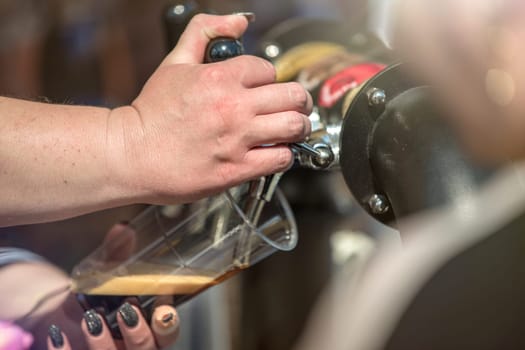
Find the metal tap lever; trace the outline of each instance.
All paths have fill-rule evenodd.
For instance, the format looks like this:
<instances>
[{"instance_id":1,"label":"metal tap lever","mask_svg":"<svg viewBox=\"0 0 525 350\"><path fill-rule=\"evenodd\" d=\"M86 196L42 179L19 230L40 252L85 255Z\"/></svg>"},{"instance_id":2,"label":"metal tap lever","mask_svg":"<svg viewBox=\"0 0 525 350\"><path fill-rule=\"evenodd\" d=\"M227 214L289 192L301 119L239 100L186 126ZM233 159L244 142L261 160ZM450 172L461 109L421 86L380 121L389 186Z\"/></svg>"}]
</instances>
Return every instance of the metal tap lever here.
<instances>
[{"instance_id":1,"label":"metal tap lever","mask_svg":"<svg viewBox=\"0 0 525 350\"><path fill-rule=\"evenodd\" d=\"M323 156L322 152L316 149L312 146L309 144L305 142L301 142L299 143L291 143L290 146L291 148L300 153L313 157L322 158Z\"/></svg>"},{"instance_id":2,"label":"metal tap lever","mask_svg":"<svg viewBox=\"0 0 525 350\"><path fill-rule=\"evenodd\" d=\"M299 162L300 160L301 165L309 165L314 168L325 169L331 166L335 160L335 156L330 146L324 143L318 143L313 145L313 146L305 142L299 143L291 143L290 146L295 152L299 153L300 156L303 155L307 157L308 162L302 162L301 156Z\"/></svg>"}]
</instances>

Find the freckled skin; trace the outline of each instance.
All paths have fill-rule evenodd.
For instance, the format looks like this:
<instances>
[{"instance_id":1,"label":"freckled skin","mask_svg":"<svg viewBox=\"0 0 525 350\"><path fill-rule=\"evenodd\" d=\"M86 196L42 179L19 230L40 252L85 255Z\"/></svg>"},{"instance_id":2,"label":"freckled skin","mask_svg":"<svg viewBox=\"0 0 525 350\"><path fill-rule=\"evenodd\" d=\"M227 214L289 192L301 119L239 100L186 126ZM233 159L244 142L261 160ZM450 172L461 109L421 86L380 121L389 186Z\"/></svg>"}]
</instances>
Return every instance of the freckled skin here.
<instances>
[{"instance_id":1,"label":"freckled skin","mask_svg":"<svg viewBox=\"0 0 525 350\"><path fill-rule=\"evenodd\" d=\"M197 15L190 23L174 49L166 57L130 105L113 109L32 102L0 97L0 128L0 150L0 162L3 168L1 182L11 184L0 188L0 226L35 223L61 219L113 207L137 203L177 203L191 201L217 193L229 187L258 177L288 169L293 156L286 144L302 140L311 132L307 115L311 112L312 102L310 95L297 83L275 84L275 68L265 60L248 55L213 64L202 64L206 45L215 37L240 37L249 23L244 16L223 16Z\"/></svg>"}]
</instances>

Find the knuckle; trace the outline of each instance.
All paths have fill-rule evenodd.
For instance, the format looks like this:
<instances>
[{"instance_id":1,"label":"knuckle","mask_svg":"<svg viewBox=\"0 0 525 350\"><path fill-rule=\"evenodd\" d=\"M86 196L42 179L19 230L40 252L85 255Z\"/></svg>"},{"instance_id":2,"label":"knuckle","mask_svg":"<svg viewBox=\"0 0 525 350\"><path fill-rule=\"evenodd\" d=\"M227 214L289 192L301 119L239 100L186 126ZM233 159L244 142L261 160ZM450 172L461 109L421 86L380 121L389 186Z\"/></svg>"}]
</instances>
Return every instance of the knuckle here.
<instances>
[{"instance_id":1,"label":"knuckle","mask_svg":"<svg viewBox=\"0 0 525 350\"><path fill-rule=\"evenodd\" d=\"M204 27L208 21L210 17L211 16L206 14L200 13L198 13L191 19L189 24L195 25L199 27Z\"/></svg>"},{"instance_id":2,"label":"knuckle","mask_svg":"<svg viewBox=\"0 0 525 350\"><path fill-rule=\"evenodd\" d=\"M238 99L240 98L236 96L217 96L216 100L212 105L213 113L219 117L216 121L220 122L219 125L215 125L213 126L218 127L217 131L224 134L228 135L233 132L234 133L239 127L239 123L242 123L242 117L247 115L242 107L244 102Z\"/></svg>"},{"instance_id":3,"label":"knuckle","mask_svg":"<svg viewBox=\"0 0 525 350\"><path fill-rule=\"evenodd\" d=\"M291 100L294 104L295 106L299 107L303 107L307 105L308 101L308 94L306 90L298 83L292 82L294 83L289 83L288 88L288 93Z\"/></svg>"},{"instance_id":4,"label":"knuckle","mask_svg":"<svg viewBox=\"0 0 525 350\"><path fill-rule=\"evenodd\" d=\"M132 343L137 346L144 348L151 342L150 335L144 332L143 333L137 334L133 337Z\"/></svg>"},{"instance_id":5,"label":"knuckle","mask_svg":"<svg viewBox=\"0 0 525 350\"><path fill-rule=\"evenodd\" d=\"M220 187L228 187L230 184L235 183L237 174L237 170L234 165L235 164L230 163L226 163L224 164L218 168L218 175L220 183Z\"/></svg>"},{"instance_id":6,"label":"knuckle","mask_svg":"<svg viewBox=\"0 0 525 350\"><path fill-rule=\"evenodd\" d=\"M305 121L305 120L301 114L296 112L292 112L287 115L287 129L289 133L290 137L292 137L295 139L304 137L306 133L307 127Z\"/></svg>"},{"instance_id":7,"label":"knuckle","mask_svg":"<svg viewBox=\"0 0 525 350\"><path fill-rule=\"evenodd\" d=\"M222 84L229 80L230 75L227 69L228 68L221 64L212 64L208 65L204 65L201 71L200 80L215 83L220 83Z\"/></svg>"},{"instance_id":8,"label":"knuckle","mask_svg":"<svg viewBox=\"0 0 525 350\"><path fill-rule=\"evenodd\" d=\"M224 22L221 22L217 29L218 35L228 35L237 37L236 36L236 28L239 20L242 20L242 18L238 18L231 16L226 16L228 17L224 17Z\"/></svg>"},{"instance_id":9,"label":"knuckle","mask_svg":"<svg viewBox=\"0 0 525 350\"><path fill-rule=\"evenodd\" d=\"M280 147L276 158L276 170L279 171L287 169L290 165L293 160L293 155L291 151L288 147Z\"/></svg>"},{"instance_id":10,"label":"knuckle","mask_svg":"<svg viewBox=\"0 0 525 350\"><path fill-rule=\"evenodd\" d=\"M265 83L275 82L276 78L276 71L274 66L268 61L264 59L255 56L249 55L243 55L235 58L242 62L242 68L246 73L244 74L253 74L257 72Z\"/></svg>"},{"instance_id":11,"label":"knuckle","mask_svg":"<svg viewBox=\"0 0 525 350\"><path fill-rule=\"evenodd\" d=\"M230 59L231 64L236 66L238 70L243 72L245 74L249 74L254 72L257 67L255 61L252 56L246 55L241 55Z\"/></svg>"},{"instance_id":12,"label":"knuckle","mask_svg":"<svg viewBox=\"0 0 525 350\"><path fill-rule=\"evenodd\" d=\"M275 82L277 74L274 65L270 62L266 60L261 58L257 58L258 62L258 69L263 70L267 76L269 81Z\"/></svg>"}]
</instances>

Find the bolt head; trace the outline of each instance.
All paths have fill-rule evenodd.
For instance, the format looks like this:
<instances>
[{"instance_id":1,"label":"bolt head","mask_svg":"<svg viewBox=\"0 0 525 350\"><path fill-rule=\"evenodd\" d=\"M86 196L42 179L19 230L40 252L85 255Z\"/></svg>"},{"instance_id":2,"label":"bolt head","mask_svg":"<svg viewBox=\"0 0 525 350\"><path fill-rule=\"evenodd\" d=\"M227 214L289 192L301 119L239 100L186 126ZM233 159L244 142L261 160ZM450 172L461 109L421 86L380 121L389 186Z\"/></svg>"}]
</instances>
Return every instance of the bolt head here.
<instances>
[{"instance_id":1,"label":"bolt head","mask_svg":"<svg viewBox=\"0 0 525 350\"><path fill-rule=\"evenodd\" d=\"M177 15L182 15L185 11L186 13L186 7L184 5L180 4L173 7L173 13Z\"/></svg>"},{"instance_id":2,"label":"bolt head","mask_svg":"<svg viewBox=\"0 0 525 350\"><path fill-rule=\"evenodd\" d=\"M370 106L377 106L384 105L386 102L386 94L384 90L376 88L372 88L368 93L368 98Z\"/></svg>"},{"instance_id":3,"label":"bolt head","mask_svg":"<svg viewBox=\"0 0 525 350\"><path fill-rule=\"evenodd\" d=\"M368 205L370 209L373 214L382 214L386 213L389 209L389 205L388 201L384 196L376 194L375 194L370 197L368 201Z\"/></svg>"},{"instance_id":4,"label":"bolt head","mask_svg":"<svg viewBox=\"0 0 525 350\"><path fill-rule=\"evenodd\" d=\"M277 45L272 43L267 45L264 48L264 53L267 57L272 59L278 57L281 53L281 48Z\"/></svg>"}]
</instances>

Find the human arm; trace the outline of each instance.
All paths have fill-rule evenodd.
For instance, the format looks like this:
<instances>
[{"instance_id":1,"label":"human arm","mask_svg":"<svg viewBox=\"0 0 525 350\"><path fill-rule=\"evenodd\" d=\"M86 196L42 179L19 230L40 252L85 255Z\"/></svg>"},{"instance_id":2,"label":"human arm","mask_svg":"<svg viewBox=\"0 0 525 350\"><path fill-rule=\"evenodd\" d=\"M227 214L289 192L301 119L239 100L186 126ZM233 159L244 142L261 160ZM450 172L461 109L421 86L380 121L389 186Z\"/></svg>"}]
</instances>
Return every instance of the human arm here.
<instances>
[{"instance_id":1,"label":"human arm","mask_svg":"<svg viewBox=\"0 0 525 350\"><path fill-rule=\"evenodd\" d=\"M246 56L211 64L201 64L205 48L210 39L218 36L239 37L248 25L243 16L218 16L198 15L192 20L177 46L164 60L132 104L111 110L104 108L45 104L0 97L0 195L3 199L0 205L0 222L3 226L56 220L106 208L135 203L177 203L190 201L213 194L244 181L286 169L292 162L292 153L283 143L301 140L309 134L310 126L307 117L312 105L311 97L296 83L273 84L275 76L273 67L262 59Z\"/></svg>"},{"instance_id":2,"label":"human arm","mask_svg":"<svg viewBox=\"0 0 525 350\"><path fill-rule=\"evenodd\" d=\"M58 105L25 101L0 97L0 119L2 120L0 128L0 155L2 165L0 173L1 185L0 192L3 199L0 205L0 224L7 225L44 221L66 217L93 210L100 205L125 204L125 198L116 199L124 194L125 190L117 185L106 165L106 152L112 152L106 145L106 122L110 110L102 108Z\"/></svg>"}]
</instances>

